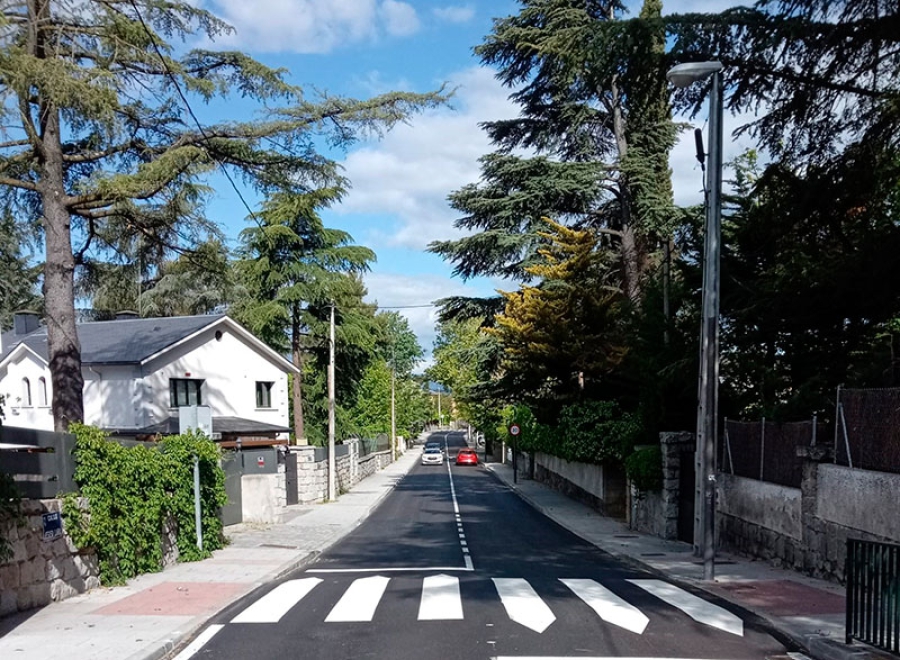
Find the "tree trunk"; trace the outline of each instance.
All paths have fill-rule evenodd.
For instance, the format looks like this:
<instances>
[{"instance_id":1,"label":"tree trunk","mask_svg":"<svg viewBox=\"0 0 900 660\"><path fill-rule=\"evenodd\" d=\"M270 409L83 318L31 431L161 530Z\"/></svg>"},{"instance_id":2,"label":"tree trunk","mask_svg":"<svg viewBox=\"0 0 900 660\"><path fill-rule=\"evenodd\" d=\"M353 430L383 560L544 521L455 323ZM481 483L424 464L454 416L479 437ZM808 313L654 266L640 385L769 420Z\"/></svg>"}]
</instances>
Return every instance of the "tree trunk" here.
<instances>
[{"instance_id":1,"label":"tree trunk","mask_svg":"<svg viewBox=\"0 0 900 660\"><path fill-rule=\"evenodd\" d=\"M77 336L74 301L74 280L75 260L72 252L70 218L67 206L61 139L59 110L45 99L39 99L39 125L41 178L39 184L45 233L45 259L43 289L48 340L48 355L52 386L52 407L55 431L67 431L70 423L84 421L83 392L84 381L81 370L80 342ZM46 52L44 35L40 26L48 26L50 22L50 0L30 0L28 5L32 30L29 36L29 48L35 57L43 59L53 55Z\"/></svg>"},{"instance_id":2,"label":"tree trunk","mask_svg":"<svg viewBox=\"0 0 900 660\"><path fill-rule=\"evenodd\" d=\"M305 435L302 392L303 388L303 352L301 342L301 327L298 310L292 310L291 348L292 362L298 369L300 373L294 374L292 381L293 421L295 436L295 443L299 445L307 445L308 441Z\"/></svg>"},{"instance_id":3,"label":"tree trunk","mask_svg":"<svg viewBox=\"0 0 900 660\"><path fill-rule=\"evenodd\" d=\"M621 229L622 234L621 250L623 290L628 299L636 305L640 305L642 260L636 234L633 227L631 203L632 195L629 182L621 172L619 178ZM611 86L612 100L613 131L620 161L626 157L628 150L625 121L621 108L621 98L617 84L614 80Z\"/></svg>"}]
</instances>

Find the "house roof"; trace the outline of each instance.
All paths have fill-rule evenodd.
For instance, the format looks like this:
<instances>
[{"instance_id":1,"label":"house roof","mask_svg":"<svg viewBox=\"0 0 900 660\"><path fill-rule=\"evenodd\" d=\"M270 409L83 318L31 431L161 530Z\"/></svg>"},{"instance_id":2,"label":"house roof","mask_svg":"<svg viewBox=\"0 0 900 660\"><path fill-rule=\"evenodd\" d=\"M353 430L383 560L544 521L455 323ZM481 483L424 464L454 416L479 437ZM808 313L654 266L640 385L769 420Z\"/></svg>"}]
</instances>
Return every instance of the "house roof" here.
<instances>
[{"instance_id":1,"label":"house roof","mask_svg":"<svg viewBox=\"0 0 900 660\"><path fill-rule=\"evenodd\" d=\"M244 434L249 435L267 433L285 433L290 432L290 428L238 417L224 416L219 417L215 416L212 419L212 432L223 434ZM132 435L176 435L180 433L179 417L174 415L158 423L135 430L116 430L114 433Z\"/></svg>"},{"instance_id":2,"label":"house roof","mask_svg":"<svg viewBox=\"0 0 900 660\"><path fill-rule=\"evenodd\" d=\"M178 317L138 318L76 323L76 328L81 347L81 364L139 364L162 353L211 325L225 323L288 370L295 371L293 365L267 346L253 335L224 314ZM27 334L18 336L12 331L2 334L1 364L19 345L23 345L48 362L46 325Z\"/></svg>"}]
</instances>

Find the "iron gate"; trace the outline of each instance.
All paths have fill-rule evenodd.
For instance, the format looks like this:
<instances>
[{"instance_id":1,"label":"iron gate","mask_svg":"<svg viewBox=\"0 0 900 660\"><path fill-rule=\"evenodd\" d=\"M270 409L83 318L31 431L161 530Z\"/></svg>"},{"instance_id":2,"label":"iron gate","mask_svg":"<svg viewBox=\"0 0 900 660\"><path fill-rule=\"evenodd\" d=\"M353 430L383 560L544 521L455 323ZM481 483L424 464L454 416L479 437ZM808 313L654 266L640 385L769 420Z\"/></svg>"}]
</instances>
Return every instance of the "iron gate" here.
<instances>
[{"instance_id":1,"label":"iron gate","mask_svg":"<svg viewBox=\"0 0 900 660\"><path fill-rule=\"evenodd\" d=\"M846 565L846 640L848 644L854 639L895 654L900 654L900 545L866 541L858 539L848 539Z\"/></svg>"}]
</instances>

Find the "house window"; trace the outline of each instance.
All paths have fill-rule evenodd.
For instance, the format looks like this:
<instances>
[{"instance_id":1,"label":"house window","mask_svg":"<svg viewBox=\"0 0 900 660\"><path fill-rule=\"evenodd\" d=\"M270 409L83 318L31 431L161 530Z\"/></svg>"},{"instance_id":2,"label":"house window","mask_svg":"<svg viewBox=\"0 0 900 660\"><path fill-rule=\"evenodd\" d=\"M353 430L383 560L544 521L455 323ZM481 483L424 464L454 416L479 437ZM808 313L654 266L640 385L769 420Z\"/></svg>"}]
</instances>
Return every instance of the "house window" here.
<instances>
[{"instance_id":1,"label":"house window","mask_svg":"<svg viewBox=\"0 0 900 660\"><path fill-rule=\"evenodd\" d=\"M27 377L22 379L22 407L32 407L32 398L31 385L29 380Z\"/></svg>"},{"instance_id":2,"label":"house window","mask_svg":"<svg viewBox=\"0 0 900 660\"><path fill-rule=\"evenodd\" d=\"M273 382L256 382L256 408L272 408L272 391L274 384Z\"/></svg>"},{"instance_id":3,"label":"house window","mask_svg":"<svg viewBox=\"0 0 900 660\"><path fill-rule=\"evenodd\" d=\"M38 405L44 407L48 406L48 397L47 382L45 378L41 377L38 382Z\"/></svg>"},{"instance_id":4,"label":"house window","mask_svg":"<svg viewBox=\"0 0 900 660\"><path fill-rule=\"evenodd\" d=\"M197 406L202 405L202 400L201 391L203 380L197 379L170 379L170 406L174 408L184 406Z\"/></svg>"}]
</instances>

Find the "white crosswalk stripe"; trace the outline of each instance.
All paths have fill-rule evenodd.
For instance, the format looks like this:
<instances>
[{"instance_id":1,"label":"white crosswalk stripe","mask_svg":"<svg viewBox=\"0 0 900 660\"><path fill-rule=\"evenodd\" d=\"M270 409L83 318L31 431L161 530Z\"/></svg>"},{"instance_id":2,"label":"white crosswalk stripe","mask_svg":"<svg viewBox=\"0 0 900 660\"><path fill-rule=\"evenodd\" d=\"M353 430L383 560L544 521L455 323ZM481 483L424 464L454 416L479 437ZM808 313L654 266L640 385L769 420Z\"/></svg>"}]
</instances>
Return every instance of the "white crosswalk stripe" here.
<instances>
[{"instance_id":1,"label":"white crosswalk stripe","mask_svg":"<svg viewBox=\"0 0 900 660\"><path fill-rule=\"evenodd\" d=\"M441 574L440 575L425 577L423 584L418 620L463 620L462 602L460 597L459 578Z\"/></svg>"},{"instance_id":2,"label":"white crosswalk stripe","mask_svg":"<svg viewBox=\"0 0 900 660\"><path fill-rule=\"evenodd\" d=\"M318 578L307 578L303 579L291 580L280 585L250 606L233 619L231 623L277 623L287 612L304 598L315 587L323 581Z\"/></svg>"},{"instance_id":3,"label":"white crosswalk stripe","mask_svg":"<svg viewBox=\"0 0 900 660\"><path fill-rule=\"evenodd\" d=\"M587 579L560 579L563 583L596 612L604 621L621 627L638 634L643 634L650 620L638 609L593 580Z\"/></svg>"},{"instance_id":4,"label":"white crosswalk stripe","mask_svg":"<svg viewBox=\"0 0 900 660\"><path fill-rule=\"evenodd\" d=\"M373 576L355 580L347 590L325 619L326 622L370 622L391 578L380 576Z\"/></svg>"},{"instance_id":5,"label":"white crosswalk stripe","mask_svg":"<svg viewBox=\"0 0 900 660\"><path fill-rule=\"evenodd\" d=\"M526 580L518 578L493 578L494 583L503 605L510 619L539 633L543 633L556 619L554 614Z\"/></svg>"},{"instance_id":6,"label":"white crosswalk stripe","mask_svg":"<svg viewBox=\"0 0 900 660\"><path fill-rule=\"evenodd\" d=\"M703 599L693 595L673 585L660 580L642 580L632 579L628 581L669 604L677 608L698 622L738 636L743 636L743 622L739 617Z\"/></svg>"},{"instance_id":7,"label":"white crosswalk stripe","mask_svg":"<svg viewBox=\"0 0 900 660\"><path fill-rule=\"evenodd\" d=\"M640 635L650 627L650 619L640 609L594 579L559 579L570 591L593 610L603 621ZM738 616L662 580L648 579L629 579L630 583L681 611L699 623L743 637L743 622ZM558 618L528 580L520 578L493 578L492 582L509 619L538 633L544 633ZM354 580L327 615L324 622L371 622L391 580L386 576L377 575ZM248 607L234 618L230 623L277 623L324 580L319 578L304 578L285 582ZM441 573L423 578L418 614L418 621L448 621L463 620L464 616L459 577Z\"/></svg>"}]
</instances>

